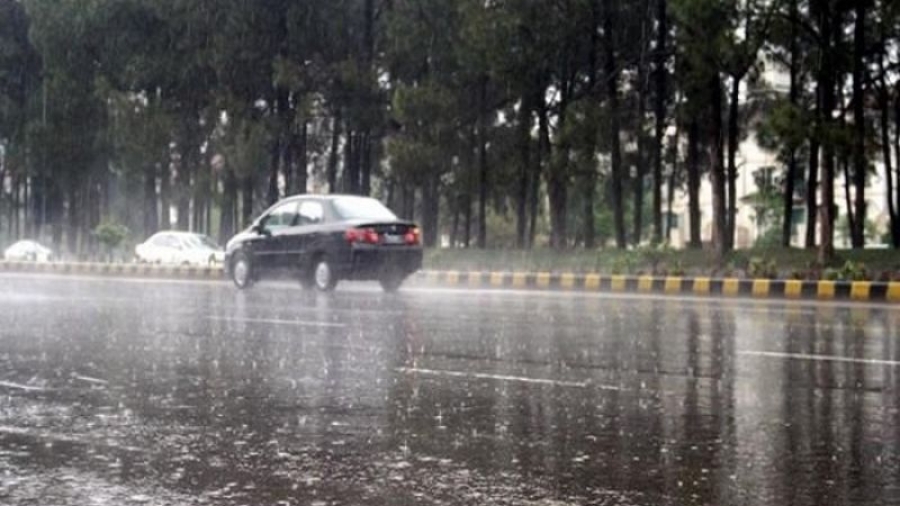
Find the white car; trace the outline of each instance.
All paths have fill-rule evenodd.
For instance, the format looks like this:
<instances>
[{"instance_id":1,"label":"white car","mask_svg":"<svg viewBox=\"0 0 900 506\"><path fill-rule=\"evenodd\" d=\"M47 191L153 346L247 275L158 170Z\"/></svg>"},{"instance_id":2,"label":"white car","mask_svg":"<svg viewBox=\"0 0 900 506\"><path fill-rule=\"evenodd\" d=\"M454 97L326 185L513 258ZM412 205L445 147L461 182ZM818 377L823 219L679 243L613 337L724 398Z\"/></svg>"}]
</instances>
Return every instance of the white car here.
<instances>
[{"instance_id":1,"label":"white car","mask_svg":"<svg viewBox=\"0 0 900 506\"><path fill-rule=\"evenodd\" d=\"M136 260L141 263L164 264L171 264L189 266L206 266L219 265L224 262L224 250L211 238L202 234L172 231L163 231L155 234L144 242L135 247Z\"/></svg>"},{"instance_id":2,"label":"white car","mask_svg":"<svg viewBox=\"0 0 900 506\"><path fill-rule=\"evenodd\" d=\"M8 247L4 252L4 259L8 261L20 261L49 262L52 258L52 251L36 242L29 240L21 240Z\"/></svg>"}]
</instances>

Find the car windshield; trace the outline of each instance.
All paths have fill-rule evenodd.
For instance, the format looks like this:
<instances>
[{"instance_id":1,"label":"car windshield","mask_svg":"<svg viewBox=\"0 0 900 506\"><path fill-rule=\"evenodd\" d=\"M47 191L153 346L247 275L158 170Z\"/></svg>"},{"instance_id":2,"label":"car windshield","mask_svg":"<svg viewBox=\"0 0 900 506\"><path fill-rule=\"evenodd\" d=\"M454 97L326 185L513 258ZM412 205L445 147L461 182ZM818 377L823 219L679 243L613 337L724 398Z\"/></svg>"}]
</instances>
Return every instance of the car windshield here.
<instances>
[{"instance_id":1,"label":"car windshield","mask_svg":"<svg viewBox=\"0 0 900 506\"><path fill-rule=\"evenodd\" d=\"M396 215L392 212L379 201L371 198L355 197L342 197L333 200L334 209L340 217L346 220L360 219L383 220L396 220Z\"/></svg>"}]
</instances>

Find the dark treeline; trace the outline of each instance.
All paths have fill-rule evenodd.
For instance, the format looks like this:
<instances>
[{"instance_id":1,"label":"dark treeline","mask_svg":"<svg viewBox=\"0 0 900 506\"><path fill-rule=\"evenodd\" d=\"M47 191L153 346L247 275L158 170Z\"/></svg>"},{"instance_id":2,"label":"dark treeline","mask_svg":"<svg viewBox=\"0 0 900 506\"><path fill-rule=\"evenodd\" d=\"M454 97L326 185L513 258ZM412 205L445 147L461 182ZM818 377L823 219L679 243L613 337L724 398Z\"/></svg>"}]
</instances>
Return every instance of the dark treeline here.
<instances>
[{"instance_id":1,"label":"dark treeline","mask_svg":"<svg viewBox=\"0 0 900 506\"><path fill-rule=\"evenodd\" d=\"M781 244L790 242L795 201L806 205L807 247L818 247L825 258L833 252L838 199L847 199L847 225L855 248L864 246L867 193L876 164L884 164L892 245L900 246L900 184L896 179L900 156L900 3L887 0L303 0L0 0L0 233L6 237L41 236L73 254L88 255L96 247L92 232L102 222L124 223L137 239L163 228L192 229L226 239L260 210L285 195L311 191L372 194L422 224L427 245L446 237L455 245L472 247L544 245L560 248L666 242L667 208L677 187L689 196L690 247L701 247L699 182L707 177L712 189L712 248L721 254L734 247L739 143L751 135L778 155L777 202ZM773 68L786 78L785 89L770 88L759 76Z\"/></svg>"}]
</instances>

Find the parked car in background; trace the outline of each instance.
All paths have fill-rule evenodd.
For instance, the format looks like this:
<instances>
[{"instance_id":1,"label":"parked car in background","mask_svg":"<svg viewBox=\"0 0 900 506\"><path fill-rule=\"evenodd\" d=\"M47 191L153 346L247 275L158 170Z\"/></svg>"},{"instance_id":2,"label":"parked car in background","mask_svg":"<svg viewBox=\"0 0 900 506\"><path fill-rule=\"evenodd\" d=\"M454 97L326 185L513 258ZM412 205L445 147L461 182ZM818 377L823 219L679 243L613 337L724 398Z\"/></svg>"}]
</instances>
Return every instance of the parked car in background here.
<instances>
[{"instance_id":1,"label":"parked car in background","mask_svg":"<svg viewBox=\"0 0 900 506\"><path fill-rule=\"evenodd\" d=\"M202 234L174 231L163 231L155 234L142 243L135 247L135 256L137 261L141 263L182 265L187 266L209 266L223 264L225 256L224 250L211 238Z\"/></svg>"},{"instance_id":2,"label":"parked car in background","mask_svg":"<svg viewBox=\"0 0 900 506\"><path fill-rule=\"evenodd\" d=\"M385 291L396 291L408 276L421 268L423 254L418 227L412 222L400 219L379 201L371 198L347 195L301 195L283 199L264 212L248 229L232 238L226 246L226 268L235 285L242 290L262 278L282 275L297 276L304 287L315 287L322 291L332 290L340 280L378 280Z\"/></svg>"},{"instance_id":3,"label":"parked car in background","mask_svg":"<svg viewBox=\"0 0 900 506\"><path fill-rule=\"evenodd\" d=\"M45 262L51 261L53 256L51 250L32 240L20 240L9 247L5 250L3 258L8 261L22 261Z\"/></svg>"}]
</instances>

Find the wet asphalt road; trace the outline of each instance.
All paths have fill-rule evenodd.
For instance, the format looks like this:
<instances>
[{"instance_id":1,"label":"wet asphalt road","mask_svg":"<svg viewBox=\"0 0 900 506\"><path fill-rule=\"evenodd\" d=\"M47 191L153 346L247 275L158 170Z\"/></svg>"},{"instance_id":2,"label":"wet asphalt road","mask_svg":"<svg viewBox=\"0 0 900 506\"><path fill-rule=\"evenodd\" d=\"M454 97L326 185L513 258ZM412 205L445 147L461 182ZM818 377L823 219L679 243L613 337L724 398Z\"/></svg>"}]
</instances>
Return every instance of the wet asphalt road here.
<instances>
[{"instance_id":1,"label":"wet asphalt road","mask_svg":"<svg viewBox=\"0 0 900 506\"><path fill-rule=\"evenodd\" d=\"M390 297L369 286L343 286L330 296L307 293L291 285L263 284L244 294L223 283L136 282L2 276L0 280L0 505L527 505L900 505L900 338L897 309L549 294L451 291L408 289Z\"/></svg>"}]
</instances>

